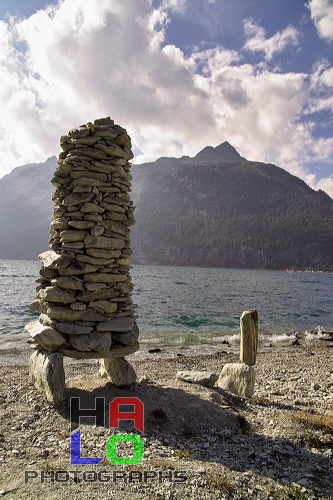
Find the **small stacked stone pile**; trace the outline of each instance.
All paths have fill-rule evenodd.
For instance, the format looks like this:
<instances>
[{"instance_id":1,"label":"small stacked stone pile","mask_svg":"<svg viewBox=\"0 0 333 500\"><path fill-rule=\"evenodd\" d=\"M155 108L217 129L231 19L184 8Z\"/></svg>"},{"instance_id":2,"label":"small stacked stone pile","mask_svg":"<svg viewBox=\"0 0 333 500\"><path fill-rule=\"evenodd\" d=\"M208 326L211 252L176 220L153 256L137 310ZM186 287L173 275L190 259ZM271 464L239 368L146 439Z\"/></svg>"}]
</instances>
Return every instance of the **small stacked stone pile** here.
<instances>
[{"instance_id":1,"label":"small stacked stone pile","mask_svg":"<svg viewBox=\"0 0 333 500\"><path fill-rule=\"evenodd\" d=\"M242 397L251 398L254 392L255 378L255 367L258 344L258 312L255 310L244 311L240 319L241 340L240 347L240 359L241 363L228 363L223 366L219 376L213 373L208 372L186 371L179 371L176 375L177 379L187 382L204 385L209 387L216 386Z\"/></svg>"},{"instance_id":2,"label":"small stacked stone pile","mask_svg":"<svg viewBox=\"0 0 333 500\"><path fill-rule=\"evenodd\" d=\"M133 158L130 139L125 129L116 124L109 118L103 118L74 129L60 139L62 149L52 182L56 188L53 195L54 211L50 230L51 236L49 242L50 250L38 256L42 263L38 283L36 300L30 306L31 310L41 313L39 319L27 325L26 329L30 334L29 342L40 353L55 352L75 358L104 358L103 368L108 376L112 372L111 365L119 370L120 358L137 350L139 334L131 294L133 288L129 272L131 251L129 236L130 228L135 222L133 215L134 208L130 199L131 181L129 160Z\"/></svg>"},{"instance_id":3,"label":"small stacked stone pile","mask_svg":"<svg viewBox=\"0 0 333 500\"><path fill-rule=\"evenodd\" d=\"M216 385L223 389L240 396L251 398L254 392L255 378L255 370L254 366L256 362L258 343L258 312L255 310L244 311L240 319L241 340L240 345L240 359L241 363L229 363L224 365Z\"/></svg>"}]
</instances>

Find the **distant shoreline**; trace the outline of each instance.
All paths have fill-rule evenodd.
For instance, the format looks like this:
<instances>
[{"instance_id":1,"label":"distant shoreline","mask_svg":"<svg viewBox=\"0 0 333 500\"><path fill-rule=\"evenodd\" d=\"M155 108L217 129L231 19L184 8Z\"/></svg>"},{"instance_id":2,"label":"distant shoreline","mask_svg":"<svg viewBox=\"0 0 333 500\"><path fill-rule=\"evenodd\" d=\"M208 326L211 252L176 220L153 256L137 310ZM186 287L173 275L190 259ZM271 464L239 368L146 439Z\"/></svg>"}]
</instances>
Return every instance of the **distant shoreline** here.
<instances>
[{"instance_id":1,"label":"distant shoreline","mask_svg":"<svg viewBox=\"0 0 333 500\"><path fill-rule=\"evenodd\" d=\"M168 361L180 357L195 357L204 355L213 356L222 352L226 354L234 354L239 352L239 344L236 343L232 345L221 342L220 344L205 344L179 345L159 345L155 343L151 345L143 344L137 352L127 357L129 361L136 361L140 362L152 360ZM324 339L320 338L301 339L299 344L292 345L293 338L291 335L289 340L268 343L263 338L259 339L258 352L263 353L307 348L312 347L314 348L319 347L333 347L333 343L332 338ZM0 366L27 366L33 350L28 348L26 350L22 349L17 352L9 352L5 354L0 351ZM77 363L78 360L64 356L64 364ZM82 361L87 362L98 363L99 359L87 359Z\"/></svg>"},{"instance_id":2,"label":"distant shoreline","mask_svg":"<svg viewBox=\"0 0 333 500\"><path fill-rule=\"evenodd\" d=\"M264 268L260 267L256 268L236 267L215 266L195 265L196 266L191 265L187 266L182 264L175 264L177 263L169 264L145 263L136 261L132 257L132 266L162 267L169 267L190 268L213 269L239 270L250 271L265 271L288 272L321 273L325 273L332 274L333 270L322 270L314 268L298 269L292 267L287 269L282 267L278 269L272 268ZM0 257L0 262L3 261L25 261L39 263L38 256L37 254L35 259L30 258L20 259L12 259L8 257Z\"/></svg>"}]
</instances>

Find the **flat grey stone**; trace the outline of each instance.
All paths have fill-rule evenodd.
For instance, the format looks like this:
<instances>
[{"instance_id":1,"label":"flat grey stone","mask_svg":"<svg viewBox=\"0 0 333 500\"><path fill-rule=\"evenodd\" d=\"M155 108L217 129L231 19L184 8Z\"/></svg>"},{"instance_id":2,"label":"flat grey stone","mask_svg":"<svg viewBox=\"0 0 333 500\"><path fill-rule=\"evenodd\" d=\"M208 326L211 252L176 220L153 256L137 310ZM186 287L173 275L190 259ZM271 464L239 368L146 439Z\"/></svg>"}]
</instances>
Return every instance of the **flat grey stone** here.
<instances>
[{"instance_id":1,"label":"flat grey stone","mask_svg":"<svg viewBox=\"0 0 333 500\"><path fill-rule=\"evenodd\" d=\"M60 232L61 241L66 242L82 242L85 237L86 233L84 230L74 229L69 229Z\"/></svg>"},{"instance_id":2,"label":"flat grey stone","mask_svg":"<svg viewBox=\"0 0 333 500\"><path fill-rule=\"evenodd\" d=\"M74 295L61 288L57 286L51 286L43 289L39 291L39 296L41 300L49 302L68 304L74 301L75 299Z\"/></svg>"},{"instance_id":3,"label":"flat grey stone","mask_svg":"<svg viewBox=\"0 0 333 500\"><path fill-rule=\"evenodd\" d=\"M112 337L113 341L116 341L124 345L133 345L137 343L139 334L139 329L136 323L135 323L131 331L125 332L116 333L112 333ZM217 380L217 375L216 378Z\"/></svg>"},{"instance_id":4,"label":"flat grey stone","mask_svg":"<svg viewBox=\"0 0 333 500\"><path fill-rule=\"evenodd\" d=\"M176 378L183 381L196 384L203 385L208 387L212 387L218 379L217 375L209 372L197 371L178 371L176 374Z\"/></svg>"},{"instance_id":5,"label":"flat grey stone","mask_svg":"<svg viewBox=\"0 0 333 500\"><path fill-rule=\"evenodd\" d=\"M66 276L61 276L63 277L58 277L54 279L50 282L54 285L56 285L61 288L72 290L79 290L79 291L83 290L83 284L80 280L71 278Z\"/></svg>"},{"instance_id":6,"label":"flat grey stone","mask_svg":"<svg viewBox=\"0 0 333 500\"><path fill-rule=\"evenodd\" d=\"M42 305L42 301L37 299L36 298L29 306L29 310L33 312L43 313L42 312L43 308Z\"/></svg>"},{"instance_id":7,"label":"flat grey stone","mask_svg":"<svg viewBox=\"0 0 333 500\"><path fill-rule=\"evenodd\" d=\"M70 255L62 253L63 254L59 254L52 250L49 250L38 255L38 257L41 261L43 266L45 267L54 268L65 268L69 266L73 258Z\"/></svg>"},{"instance_id":8,"label":"flat grey stone","mask_svg":"<svg viewBox=\"0 0 333 500\"><path fill-rule=\"evenodd\" d=\"M82 319L82 321L95 322L100 322L107 321L107 316L106 316L100 312L91 308L87 308L84 312L83 310Z\"/></svg>"},{"instance_id":9,"label":"flat grey stone","mask_svg":"<svg viewBox=\"0 0 333 500\"><path fill-rule=\"evenodd\" d=\"M114 283L127 281L129 279L128 276L119 274L101 273L93 273L95 274L90 274L84 275L84 281L99 283L97 282L108 283Z\"/></svg>"},{"instance_id":10,"label":"flat grey stone","mask_svg":"<svg viewBox=\"0 0 333 500\"><path fill-rule=\"evenodd\" d=\"M94 222L85 220L86 221L80 220L73 220L68 222L68 225L73 227L77 229L89 229L94 226Z\"/></svg>"},{"instance_id":11,"label":"flat grey stone","mask_svg":"<svg viewBox=\"0 0 333 500\"><path fill-rule=\"evenodd\" d=\"M93 301L89 303L89 307L94 309L99 312L103 314L110 314L114 313L117 309L117 303L111 302L107 300L96 300L98 301Z\"/></svg>"},{"instance_id":12,"label":"flat grey stone","mask_svg":"<svg viewBox=\"0 0 333 500\"><path fill-rule=\"evenodd\" d=\"M69 307L54 306L50 306L49 308L48 306L46 313L49 317L50 318L61 322L64 321L77 321L82 319L83 313L86 311L75 311Z\"/></svg>"},{"instance_id":13,"label":"flat grey stone","mask_svg":"<svg viewBox=\"0 0 333 500\"><path fill-rule=\"evenodd\" d=\"M135 345L129 346L116 345L112 345L110 351L98 352L94 351L88 352L79 351L72 349L59 348L59 352L66 356L77 359L99 359L103 358L124 357L134 353L139 349L139 345L137 342Z\"/></svg>"},{"instance_id":14,"label":"flat grey stone","mask_svg":"<svg viewBox=\"0 0 333 500\"><path fill-rule=\"evenodd\" d=\"M120 250L106 250L94 248L87 248L86 251L87 255L100 259L114 259L120 257L121 253Z\"/></svg>"},{"instance_id":15,"label":"flat grey stone","mask_svg":"<svg viewBox=\"0 0 333 500\"><path fill-rule=\"evenodd\" d=\"M100 331L121 332L127 332L131 330L132 330L135 321L134 318L116 318L116 319L109 321L104 322L97 324L97 330Z\"/></svg>"},{"instance_id":16,"label":"flat grey stone","mask_svg":"<svg viewBox=\"0 0 333 500\"><path fill-rule=\"evenodd\" d=\"M66 195L62 203L64 206L77 205L81 203L90 202L94 198L94 194L92 193L76 193L72 194Z\"/></svg>"},{"instance_id":17,"label":"flat grey stone","mask_svg":"<svg viewBox=\"0 0 333 500\"><path fill-rule=\"evenodd\" d=\"M123 239L115 238L110 238L102 236L98 236L96 237L92 235L89 235L84 238L84 242L87 247L88 248L92 247L93 248L107 249L120 250L125 247L125 242Z\"/></svg>"},{"instance_id":18,"label":"flat grey stone","mask_svg":"<svg viewBox=\"0 0 333 500\"><path fill-rule=\"evenodd\" d=\"M106 284L104 287L95 287L98 289L95 291L90 291L86 290L81 292L77 294L76 298L79 300L86 302L89 302L97 300L103 300L117 297L120 294L112 288L106 288ZM89 285L86 282L85 286Z\"/></svg>"},{"instance_id":19,"label":"flat grey stone","mask_svg":"<svg viewBox=\"0 0 333 500\"><path fill-rule=\"evenodd\" d=\"M104 333L100 332L92 332L92 333L80 335L69 335L69 341L72 346L76 349L80 351L95 351L99 352L104 351L109 351L111 347L111 334L107 332Z\"/></svg>"},{"instance_id":20,"label":"flat grey stone","mask_svg":"<svg viewBox=\"0 0 333 500\"><path fill-rule=\"evenodd\" d=\"M70 322L57 322L55 327L59 332L63 333L76 335L89 334L93 329L93 327L89 326L77 325L76 323Z\"/></svg>"},{"instance_id":21,"label":"flat grey stone","mask_svg":"<svg viewBox=\"0 0 333 500\"><path fill-rule=\"evenodd\" d=\"M76 258L79 262L85 263L89 264L93 266L102 266L110 264L113 260L112 258L104 259L100 258L96 258L89 255L77 255Z\"/></svg>"},{"instance_id":22,"label":"flat grey stone","mask_svg":"<svg viewBox=\"0 0 333 500\"><path fill-rule=\"evenodd\" d=\"M63 344L66 342L66 338L57 330L49 326L44 325L37 320L30 323L25 326L25 330L29 333L32 338L34 342L39 343L48 344L54 346L58 346Z\"/></svg>"}]
</instances>

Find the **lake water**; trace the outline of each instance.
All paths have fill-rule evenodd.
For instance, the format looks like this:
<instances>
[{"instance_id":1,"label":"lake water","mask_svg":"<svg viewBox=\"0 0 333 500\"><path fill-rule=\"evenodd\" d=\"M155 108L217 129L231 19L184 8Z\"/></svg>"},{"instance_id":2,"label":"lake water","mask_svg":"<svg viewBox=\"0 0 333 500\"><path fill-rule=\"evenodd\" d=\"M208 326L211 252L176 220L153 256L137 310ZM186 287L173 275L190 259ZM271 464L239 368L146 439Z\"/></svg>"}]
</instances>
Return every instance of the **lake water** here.
<instances>
[{"instance_id":1,"label":"lake water","mask_svg":"<svg viewBox=\"0 0 333 500\"><path fill-rule=\"evenodd\" d=\"M282 339L287 333L309 331L319 326L328 331L333 331L333 274L256 270L147 266L134 266L131 272L135 287L133 295L134 302L138 304L137 314L140 331L140 342L144 348L166 345L170 346L181 345L196 346L207 344L219 346L224 339L236 344L239 340L239 318L244 310L257 309L259 316L259 331L261 340ZM13 354L28 350L26 342L28 334L24 330L24 325L39 316L29 311L28 305L34 299L36 285L34 281L39 275L40 262L0 260L0 355Z\"/></svg>"}]
</instances>

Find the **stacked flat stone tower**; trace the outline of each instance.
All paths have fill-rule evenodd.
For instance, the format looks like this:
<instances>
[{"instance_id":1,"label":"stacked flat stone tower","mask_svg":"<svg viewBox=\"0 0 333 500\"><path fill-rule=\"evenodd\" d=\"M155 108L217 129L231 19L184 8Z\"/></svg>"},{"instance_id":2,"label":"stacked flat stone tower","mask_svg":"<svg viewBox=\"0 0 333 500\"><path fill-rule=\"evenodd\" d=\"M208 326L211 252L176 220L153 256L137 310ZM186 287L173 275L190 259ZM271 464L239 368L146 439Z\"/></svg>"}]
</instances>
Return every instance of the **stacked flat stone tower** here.
<instances>
[{"instance_id":1,"label":"stacked flat stone tower","mask_svg":"<svg viewBox=\"0 0 333 500\"><path fill-rule=\"evenodd\" d=\"M130 228L135 222L133 215L134 208L130 199L131 181L129 160L133 158L130 139L125 129L116 124L109 118L102 118L74 129L59 139L62 149L52 182L56 189L53 194L54 210L50 230L49 250L38 256L42 264L37 289L37 297L29 309L40 313L39 319L25 326L31 337L27 340L35 350L30 360L30 375L38 389L45 391L48 400L54 403L62 399L64 387L63 356L85 359L101 358L100 374L109 377L116 386L128 385L136 381L135 372L124 357L138 350L138 329L131 294L133 288L130 275Z\"/></svg>"}]
</instances>

